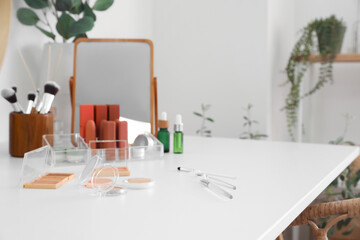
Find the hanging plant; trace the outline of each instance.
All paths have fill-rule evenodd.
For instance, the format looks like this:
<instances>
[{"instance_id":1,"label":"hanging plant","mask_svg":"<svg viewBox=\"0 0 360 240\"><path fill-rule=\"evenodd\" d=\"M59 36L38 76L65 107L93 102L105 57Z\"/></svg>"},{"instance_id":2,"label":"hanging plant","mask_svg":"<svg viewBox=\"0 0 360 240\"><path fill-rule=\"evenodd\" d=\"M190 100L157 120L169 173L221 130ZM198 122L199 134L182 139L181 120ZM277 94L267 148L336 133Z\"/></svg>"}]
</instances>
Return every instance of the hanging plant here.
<instances>
[{"instance_id":1,"label":"hanging plant","mask_svg":"<svg viewBox=\"0 0 360 240\"><path fill-rule=\"evenodd\" d=\"M316 19L308 24L302 31L302 35L301 36L295 45L290 55L286 69L287 77L287 83L290 84L290 91L285 101L285 108L288 131L292 140L294 140L294 132L297 122L297 115L299 104L302 98L309 96L316 92L328 82L333 82L332 64L336 54L340 52L344 35L346 28L343 22L333 15L328 18L322 19ZM300 93L300 89L303 77L308 68L310 63L310 54L318 54L321 61L320 71L317 83L307 92L301 96Z\"/></svg>"},{"instance_id":2,"label":"hanging plant","mask_svg":"<svg viewBox=\"0 0 360 240\"><path fill-rule=\"evenodd\" d=\"M96 20L96 16L94 11L105 11L113 4L114 0L96 0L93 6L90 5L88 0L25 0L26 4L31 8L20 8L17 12L17 18L23 25L33 26L39 30L45 35L55 41L56 39L56 31L61 37L63 42L72 39L74 40L80 37L87 37L86 33L92 29ZM52 20L55 20L55 26L51 26Z\"/></svg>"}]
</instances>

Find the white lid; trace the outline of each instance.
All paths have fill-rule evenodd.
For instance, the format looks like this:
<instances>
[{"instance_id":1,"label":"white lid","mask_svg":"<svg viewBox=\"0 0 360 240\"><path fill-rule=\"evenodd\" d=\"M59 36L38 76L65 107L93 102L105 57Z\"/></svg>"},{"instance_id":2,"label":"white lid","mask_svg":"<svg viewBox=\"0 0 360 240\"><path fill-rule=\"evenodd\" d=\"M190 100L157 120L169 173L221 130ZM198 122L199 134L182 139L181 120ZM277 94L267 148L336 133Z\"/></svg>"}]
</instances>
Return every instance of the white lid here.
<instances>
[{"instance_id":1,"label":"white lid","mask_svg":"<svg viewBox=\"0 0 360 240\"><path fill-rule=\"evenodd\" d=\"M160 119L159 120L167 121L168 120L167 117L167 113L166 112L162 112L161 115Z\"/></svg>"},{"instance_id":2,"label":"white lid","mask_svg":"<svg viewBox=\"0 0 360 240\"><path fill-rule=\"evenodd\" d=\"M176 132L181 131L182 133L183 129L182 116L179 114L177 114L176 117L174 127L174 131Z\"/></svg>"},{"instance_id":3,"label":"white lid","mask_svg":"<svg viewBox=\"0 0 360 240\"><path fill-rule=\"evenodd\" d=\"M180 125L184 124L182 122L182 116L179 114L177 114L176 117L175 124Z\"/></svg>"}]
</instances>

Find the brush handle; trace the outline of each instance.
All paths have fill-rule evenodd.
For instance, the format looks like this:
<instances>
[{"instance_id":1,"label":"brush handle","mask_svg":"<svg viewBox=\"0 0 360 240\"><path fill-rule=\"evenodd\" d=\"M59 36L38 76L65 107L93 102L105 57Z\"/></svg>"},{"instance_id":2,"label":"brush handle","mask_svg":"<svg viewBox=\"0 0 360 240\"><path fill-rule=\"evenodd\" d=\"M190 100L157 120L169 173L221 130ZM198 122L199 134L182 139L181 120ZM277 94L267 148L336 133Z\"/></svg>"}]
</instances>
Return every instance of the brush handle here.
<instances>
[{"instance_id":1,"label":"brush handle","mask_svg":"<svg viewBox=\"0 0 360 240\"><path fill-rule=\"evenodd\" d=\"M187 172L193 172L196 170L191 168L178 167L179 172L180 171Z\"/></svg>"},{"instance_id":2,"label":"brush handle","mask_svg":"<svg viewBox=\"0 0 360 240\"><path fill-rule=\"evenodd\" d=\"M40 111L41 114L45 114L49 112L52 104L55 97L55 96L51 94L45 93L44 96L45 96L45 100L42 108Z\"/></svg>"},{"instance_id":3,"label":"brush handle","mask_svg":"<svg viewBox=\"0 0 360 240\"><path fill-rule=\"evenodd\" d=\"M14 112L21 113L25 112L24 111L20 104L17 102L13 103L11 103L12 106L14 110Z\"/></svg>"},{"instance_id":4,"label":"brush handle","mask_svg":"<svg viewBox=\"0 0 360 240\"><path fill-rule=\"evenodd\" d=\"M206 172L201 172L201 174L205 174L209 176L221 177L223 178L234 179L235 181L236 177L234 176L223 175L219 174Z\"/></svg>"},{"instance_id":5,"label":"brush handle","mask_svg":"<svg viewBox=\"0 0 360 240\"><path fill-rule=\"evenodd\" d=\"M30 100L29 99L28 103L25 113L26 114L30 114L34 103L34 101Z\"/></svg>"},{"instance_id":6,"label":"brush handle","mask_svg":"<svg viewBox=\"0 0 360 240\"><path fill-rule=\"evenodd\" d=\"M214 177L208 176L206 176L209 181L222 186L235 190L236 190L236 186L229 183L220 179Z\"/></svg>"},{"instance_id":7,"label":"brush handle","mask_svg":"<svg viewBox=\"0 0 360 240\"><path fill-rule=\"evenodd\" d=\"M36 108L36 106L40 97L40 93L38 89L35 94L35 98L33 103L33 107Z\"/></svg>"},{"instance_id":8,"label":"brush handle","mask_svg":"<svg viewBox=\"0 0 360 240\"><path fill-rule=\"evenodd\" d=\"M36 107L36 111L39 112L40 112L43 107L45 100L46 96L45 95L47 94L44 94L41 101L40 101Z\"/></svg>"},{"instance_id":9,"label":"brush handle","mask_svg":"<svg viewBox=\"0 0 360 240\"><path fill-rule=\"evenodd\" d=\"M210 182L210 181L203 179L201 180L200 180L202 184L213 192L221 196L223 196L227 198L232 199L233 197L232 195L218 186L213 183Z\"/></svg>"}]
</instances>

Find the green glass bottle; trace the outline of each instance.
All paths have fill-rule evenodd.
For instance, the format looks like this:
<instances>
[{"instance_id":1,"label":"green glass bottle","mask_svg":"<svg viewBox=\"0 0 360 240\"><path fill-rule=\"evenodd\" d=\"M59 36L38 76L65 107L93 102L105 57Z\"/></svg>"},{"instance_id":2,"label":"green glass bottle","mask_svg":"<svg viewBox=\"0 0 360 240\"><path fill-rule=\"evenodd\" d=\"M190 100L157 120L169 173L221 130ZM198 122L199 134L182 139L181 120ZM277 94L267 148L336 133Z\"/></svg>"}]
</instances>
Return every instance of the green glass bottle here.
<instances>
[{"instance_id":1,"label":"green glass bottle","mask_svg":"<svg viewBox=\"0 0 360 240\"><path fill-rule=\"evenodd\" d=\"M159 121L159 126L160 130L157 135L158 140L164 145L164 151L165 153L169 152L170 140L170 132L168 131L169 125L169 121L167 120L167 116L166 112L163 112Z\"/></svg>"},{"instance_id":2,"label":"green glass bottle","mask_svg":"<svg viewBox=\"0 0 360 240\"><path fill-rule=\"evenodd\" d=\"M176 120L174 126L174 143L173 152L176 153L183 153L183 127L182 118L180 114L177 114L176 116Z\"/></svg>"}]
</instances>

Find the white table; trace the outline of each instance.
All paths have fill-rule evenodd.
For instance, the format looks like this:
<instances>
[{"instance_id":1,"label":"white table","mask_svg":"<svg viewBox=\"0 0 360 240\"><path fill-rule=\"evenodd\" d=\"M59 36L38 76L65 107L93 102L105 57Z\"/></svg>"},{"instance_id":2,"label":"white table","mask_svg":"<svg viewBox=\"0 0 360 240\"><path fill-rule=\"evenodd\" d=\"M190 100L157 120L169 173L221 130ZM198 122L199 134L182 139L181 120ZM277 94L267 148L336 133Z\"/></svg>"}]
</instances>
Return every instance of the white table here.
<instances>
[{"instance_id":1,"label":"white table","mask_svg":"<svg viewBox=\"0 0 360 240\"><path fill-rule=\"evenodd\" d=\"M297 215L316 198L319 193L359 154L359 149L355 147L305 144L214 138L185 137L185 151L183 155L166 154L164 159L144 163L139 162L130 164L132 176L152 177L157 181L153 190L134 190L123 196L117 197L97 198L79 192L75 179L57 190L18 189L22 159L10 158L6 144L0 145L0 240L24 239L28 240L55 239L152 239L156 240L215 239L273 239L286 228ZM226 200L219 198L201 185L197 177L176 171L178 166L188 167L237 176L235 183L239 188L234 193L234 200Z\"/></svg>"}]
</instances>

